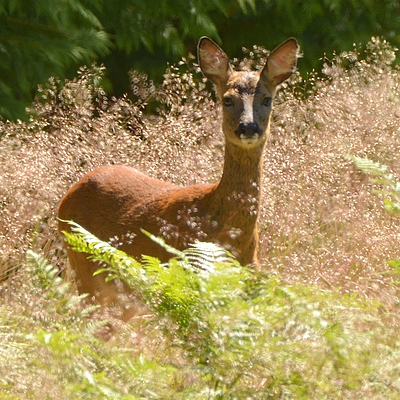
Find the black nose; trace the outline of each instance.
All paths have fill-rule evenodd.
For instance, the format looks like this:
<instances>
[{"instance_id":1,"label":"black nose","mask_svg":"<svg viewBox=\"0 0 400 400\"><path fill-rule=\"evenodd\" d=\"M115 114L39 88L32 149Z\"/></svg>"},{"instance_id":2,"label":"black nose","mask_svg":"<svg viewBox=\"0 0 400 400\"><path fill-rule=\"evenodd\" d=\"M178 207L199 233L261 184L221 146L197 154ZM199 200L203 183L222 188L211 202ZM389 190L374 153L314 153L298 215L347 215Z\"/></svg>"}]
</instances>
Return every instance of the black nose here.
<instances>
[{"instance_id":1,"label":"black nose","mask_svg":"<svg viewBox=\"0 0 400 400\"><path fill-rule=\"evenodd\" d=\"M236 130L236 135L240 138L242 134L246 137L253 137L255 133L256 134L260 135L261 131L257 123L253 122L255 123L240 123L239 127Z\"/></svg>"}]
</instances>

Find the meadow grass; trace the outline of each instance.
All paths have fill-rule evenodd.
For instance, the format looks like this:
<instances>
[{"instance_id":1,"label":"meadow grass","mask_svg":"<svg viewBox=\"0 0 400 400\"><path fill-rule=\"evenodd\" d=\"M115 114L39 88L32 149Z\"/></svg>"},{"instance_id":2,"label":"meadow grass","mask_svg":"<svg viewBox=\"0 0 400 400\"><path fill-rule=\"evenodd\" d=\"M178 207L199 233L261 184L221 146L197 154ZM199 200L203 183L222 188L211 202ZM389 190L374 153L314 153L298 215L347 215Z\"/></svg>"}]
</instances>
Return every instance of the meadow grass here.
<instances>
[{"instance_id":1,"label":"meadow grass","mask_svg":"<svg viewBox=\"0 0 400 400\"><path fill-rule=\"evenodd\" d=\"M73 287L57 277L66 275L67 260L56 227L56 207L66 190L87 172L102 164L130 164L154 177L182 185L217 181L222 171L223 143L220 112L206 83L191 69L168 68L162 87L157 87L142 74L131 72L133 100L108 98L100 86L105 71L97 66L82 69L76 79L62 83L52 78L32 107L30 122L3 122L0 126L0 272L4 278L0 285L0 399L122 398L196 398L327 398L397 398L400 390L399 317L399 287L395 260L399 256L399 216L386 212L381 196L372 191L381 187L356 167L348 155L368 158L385 164L398 181L400 140L400 71L392 65L395 50L375 37L364 50L356 49L327 60L322 75L312 73L305 79L296 74L279 92L275 105L270 140L264 156L263 198L260 219L260 254L264 271L256 272L222 262L221 273L211 277L201 291L185 283L201 279L171 260L170 270L182 279L172 280L163 269L153 268L171 287L132 280L149 306L149 314L126 325L113 321L120 328L105 342L108 314L85 306ZM179 295L167 301L168 307L158 308L167 293L175 293L189 287L194 309L183 330L180 320ZM249 64L264 51L256 47L242 66Z\"/></svg>"}]
</instances>

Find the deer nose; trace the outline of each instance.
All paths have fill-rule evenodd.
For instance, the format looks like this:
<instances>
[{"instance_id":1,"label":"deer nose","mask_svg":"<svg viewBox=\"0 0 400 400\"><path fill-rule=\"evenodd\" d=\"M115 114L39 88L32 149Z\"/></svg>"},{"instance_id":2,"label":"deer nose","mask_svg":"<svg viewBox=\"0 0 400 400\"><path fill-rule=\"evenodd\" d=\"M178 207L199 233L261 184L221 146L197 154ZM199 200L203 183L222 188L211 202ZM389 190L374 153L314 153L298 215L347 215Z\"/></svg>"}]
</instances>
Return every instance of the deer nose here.
<instances>
[{"instance_id":1,"label":"deer nose","mask_svg":"<svg viewBox=\"0 0 400 400\"><path fill-rule=\"evenodd\" d=\"M247 137L245 138L250 138L261 134L261 131L257 123L253 122L251 123L240 123L239 127L236 130L236 135L240 138Z\"/></svg>"}]
</instances>

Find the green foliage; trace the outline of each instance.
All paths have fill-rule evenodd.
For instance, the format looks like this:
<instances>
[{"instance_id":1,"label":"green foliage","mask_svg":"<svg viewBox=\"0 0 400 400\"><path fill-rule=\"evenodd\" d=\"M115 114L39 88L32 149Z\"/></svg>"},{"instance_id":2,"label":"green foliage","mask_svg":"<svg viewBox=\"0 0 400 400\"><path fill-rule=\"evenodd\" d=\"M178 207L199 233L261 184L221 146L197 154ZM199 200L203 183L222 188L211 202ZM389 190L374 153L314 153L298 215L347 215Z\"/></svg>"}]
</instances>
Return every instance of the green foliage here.
<instances>
[{"instance_id":1,"label":"green foliage","mask_svg":"<svg viewBox=\"0 0 400 400\"><path fill-rule=\"evenodd\" d=\"M208 299L203 297L203 293L207 293L209 285L213 286L219 297L228 296L237 284L243 277L244 268L240 267L226 251L216 245L203 243L195 244L187 250L180 252L167 245L159 238L153 239L176 255L167 265L161 264L159 260L145 255L142 265L122 251L115 248L108 243L101 241L74 222L71 222L71 229L73 233L64 232L67 242L76 251L87 253L93 260L106 263L110 266L106 269L99 269L97 273L108 272L108 279L121 278L155 310L160 316L169 315L178 324L179 330L186 334L195 325L197 326L208 308L214 302L213 298ZM228 264L230 268L218 273L213 270L221 265L221 269Z\"/></svg>"},{"instance_id":2,"label":"green foliage","mask_svg":"<svg viewBox=\"0 0 400 400\"><path fill-rule=\"evenodd\" d=\"M358 43L366 44L372 36L382 36L396 46L400 46L400 37L397 32L399 5L396 0L356 0L348 2L334 0L324 1L317 0L301 1L271 0L193 0L183 7L181 1L156 0L151 2L142 0L105 1L65 0L54 2L50 0L2 0L0 4L0 115L8 119L27 118L24 110L31 102L36 92L36 85L44 83L51 75L62 79L74 73L83 64L89 65L99 59L106 64L115 93L119 95L128 91L128 71L133 68L146 71L151 77L160 79L166 62L195 53L195 45L199 37L207 34L221 43L231 57L240 56L242 46L251 48L255 43L271 48L289 36L297 36L308 57L300 66L304 72L321 66L320 59L325 54L339 53Z\"/></svg>"},{"instance_id":3,"label":"green foliage","mask_svg":"<svg viewBox=\"0 0 400 400\"><path fill-rule=\"evenodd\" d=\"M399 3L394 0L362 0L346 1L328 0L324 1L318 0L298 1L273 0L269 1L257 1L255 15L235 15L235 21L226 21L222 19L217 24L221 38L228 45L228 49L237 52L235 41L230 41L230 37L240 38L242 46L250 47L255 43L271 47L288 37L295 36L299 39L303 49L307 55L306 70L320 67L319 61L324 53L331 55L333 51L339 53L350 48L355 43L361 43L366 44L372 36L381 36L398 46L400 38L396 29L399 12ZM271 32L275 43L270 41Z\"/></svg>"},{"instance_id":4,"label":"green foliage","mask_svg":"<svg viewBox=\"0 0 400 400\"><path fill-rule=\"evenodd\" d=\"M188 251L176 252L176 256L165 266L154 258L144 257L141 265L120 251L99 240L78 225L72 224L74 233L67 235L67 241L75 249L89 254L94 259L108 263L110 267L100 271L110 271L110 277L118 276L140 293L144 301L151 305L166 337L186 354L192 373L196 373L199 380L192 384L202 387L199 398L261 398L274 397L307 398L317 395L322 398L331 396L337 392L337 382L341 382L341 392L349 394L367 386L377 394L381 391L373 387L377 380L377 365L370 359L373 346L382 327L381 317L375 312L377 304L360 299L353 295L341 296L336 291L325 291L312 286L287 286L277 279L240 266L230 255L216 245L200 243L196 244ZM210 268L210 261L214 256L218 261ZM382 346L390 352L390 341Z\"/></svg>"},{"instance_id":5,"label":"green foliage","mask_svg":"<svg viewBox=\"0 0 400 400\"><path fill-rule=\"evenodd\" d=\"M62 79L83 64L90 65L94 60L107 55L114 49L122 54L131 54L143 50L148 53L162 50L164 55L187 55L186 42L188 38L194 42L206 32L214 37L218 38L218 31L211 15L216 12L226 15L231 8L240 5L241 12L245 12L248 6L254 9L254 0L232 0L223 2L219 0L193 0L188 7L182 7L181 3L162 0L156 3L147 1L129 0L114 2L99 0L89 2L82 0L64 0L55 2L48 0L29 1L25 0L5 0L0 2L0 115L8 119L27 118L24 110L31 102L36 91L36 86L54 75ZM158 67L165 64L165 59ZM133 58L141 59L137 55Z\"/></svg>"},{"instance_id":6,"label":"green foliage","mask_svg":"<svg viewBox=\"0 0 400 400\"><path fill-rule=\"evenodd\" d=\"M50 264L47 261L44 257L30 250L29 250L27 254L27 261L32 265L34 265L38 280L38 284L46 290L50 294L57 298L64 298L70 287L69 283L63 281L59 275L59 271Z\"/></svg>"},{"instance_id":7,"label":"green foliage","mask_svg":"<svg viewBox=\"0 0 400 400\"><path fill-rule=\"evenodd\" d=\"M171 397L172 392L169 388L174 386L174 376L177 369L171 364L164 365L147 358L144 354L138 355L135 347L122 342L117 346L100 341L95 335L108 322L87 317L98 307L85 307L82 303L83 296L76 296L66 290L69 285L57 278L57 268L49 264L42 256L30 251L27 258L26 271L23 282L18 283L16 288L9 287L15 301L13 306L2 303L0 307L0 398L27 398L35 399L44 398L74 398L97 399L101 398L126 399ZM147 336L152 335L150 328Z\"/></svg>"},{"instance_id":8,"label":"green foliage","mask_svg":"<svg viewBox=\"0 0 400 400\"><path fill-rule=\"evenodd\" d=\"M71 295L71 284L62 279L59 275L59 270L52 265L48 263L46 259L41 255L29 250L27 253L27 262L34 267L34 272L36 276L36 279L33 283L44 290L46 297L50 300L55 298L57 306L56 310L61 316L71 311L76 309L79 305L87 296L86 294L80 295ZM77 317L82 318L87 316L94 312L99 306L92 306L84 309L79 309Z\"/></svg>"},{"instance_id":9,"label":"green foliage","mask_svg":"<svg viewBox=\"0 0 400 400\"><path fill-rule=\"evenodd\" d=\"M400 214L400 182L396 181L394 174L387 172L388 168L384 165L366 158L352 156L347 157L351 159L356 167L365 173L375 176L376 178L371 179L371 182L384 188L381 189L374 189L373 193L384 195L383 203L386 210L395 214Z\"/></svg>"},{"instance_id":10,"label":"green foliage","mask_svg":"<svg viewBox=\"0 0 400 400\"><path fill-rule=\"evenodd\" d=\"M5 0L0 3L0 50L1 54L0 69L0 114L9 119L21 118L25 107L31 102L38 83L44 83L49 77L54 76L64 77L69 67L89 63L99 55L104 55L109 52L111 43L95 13L99 3L94 1L92 10L86 7L82 1L78 0L53 2L49 0L29 1L22 0L18 1Z\"/></svg>"},{"instance_id":11,"label":"green foliage","mask_svg":"<svg viewBox=\"0 0 400 400\"><path fill-rule=\"evenodd\" d=\"M385 209L390 213L400 215L400 182L397 181L393 173L388 172L388 168L387 166L371 160L367 158L363 158L354 156L348 156L347 158L351 159L356 167L365 173L376 177L369 180L376 185L384 188L377 189L373 189L373 193L384 196L383 203ZM388 261L389 265L395 269L386 273L391 274L400 275L400 259L395 259ZM399 285L400 281L396 281L395 284Z\"/></svg>"},{"instance_id":12,"label":"green foliage","mask_svg":"<svg viewBox=\"0 0 400 400\"><path fill-rule=\"evenodd\" d=\"M186 51L185 41L189 38L193 40L207 33L218 39L218 29L212 17L215 12L227 16L230 10L240 4L241 12L246 12L248 7L255 8L254 0L230 0L226 1L214 0L193 0L186 7L182 7L182 3L162 0L151 2L140 0L127 0L116 3L104 2L100 18L107 32L115 35L115 42L118 48L128 54L143 47L152 53L157 49L164 48L165 54L185 55Z\"/></svg>"}]
</instances>

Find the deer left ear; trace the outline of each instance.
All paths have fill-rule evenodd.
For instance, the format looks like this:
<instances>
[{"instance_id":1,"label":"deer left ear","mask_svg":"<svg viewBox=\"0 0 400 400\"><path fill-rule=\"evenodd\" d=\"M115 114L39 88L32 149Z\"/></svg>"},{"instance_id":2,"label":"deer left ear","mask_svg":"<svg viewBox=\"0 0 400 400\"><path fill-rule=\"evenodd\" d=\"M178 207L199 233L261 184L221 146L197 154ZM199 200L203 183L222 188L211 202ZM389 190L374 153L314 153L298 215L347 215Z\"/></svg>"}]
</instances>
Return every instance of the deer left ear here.
<instances>
[{"instance_id":1,"label":"deer left ear","mask_svg":"<svg viewBox=\"0 0 400 400\"><path fill-rule=\"evenodd\" d=\"M229 61L229 59L225 52L213 41L207 37L203 37L199 40L198 47L198 57L199 65L204 75L212 82L218 86L227 82L232 70Z\"/></svg>"},{"instance_id":2,"label":"deer left ear","mask_svg":"<svg viewBox=\"0 0 400 400\"><path fill-rule=\"evenodd\" d=\"M261 74L262 78L275 87L277 86L289 78L296 69L297 59L299 56L299 46L297 40L294 38L290 38L273 50L267 60Z\"/></svg>"}]
</instances>

